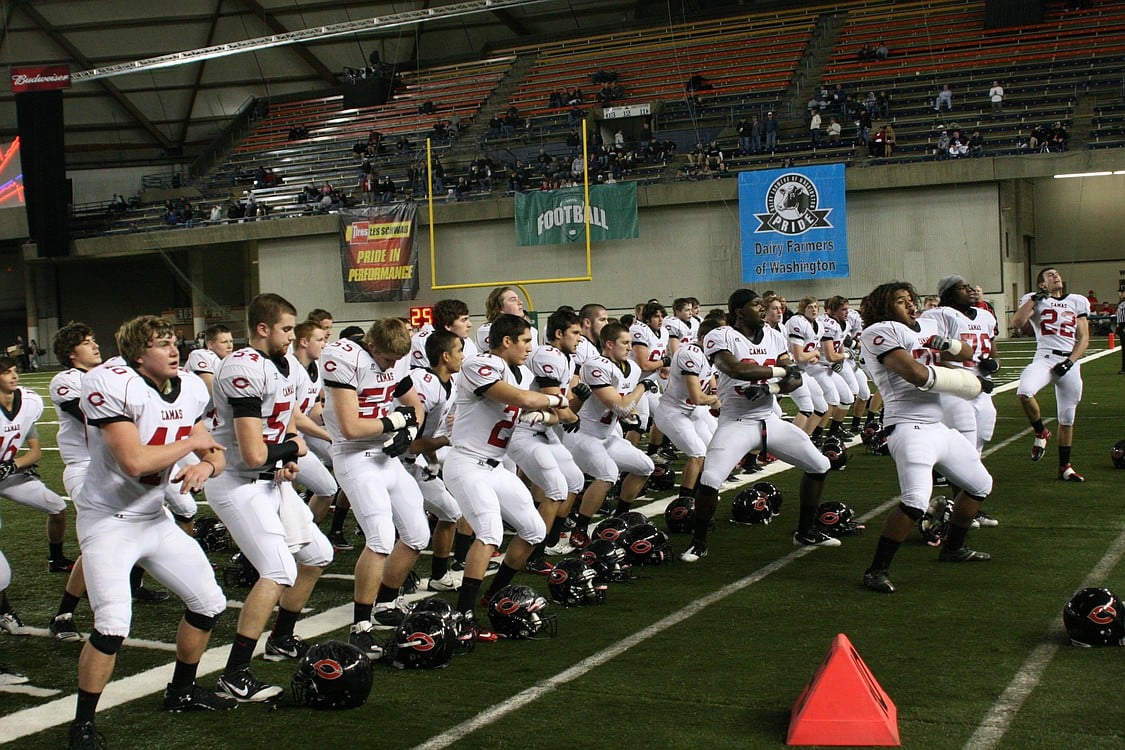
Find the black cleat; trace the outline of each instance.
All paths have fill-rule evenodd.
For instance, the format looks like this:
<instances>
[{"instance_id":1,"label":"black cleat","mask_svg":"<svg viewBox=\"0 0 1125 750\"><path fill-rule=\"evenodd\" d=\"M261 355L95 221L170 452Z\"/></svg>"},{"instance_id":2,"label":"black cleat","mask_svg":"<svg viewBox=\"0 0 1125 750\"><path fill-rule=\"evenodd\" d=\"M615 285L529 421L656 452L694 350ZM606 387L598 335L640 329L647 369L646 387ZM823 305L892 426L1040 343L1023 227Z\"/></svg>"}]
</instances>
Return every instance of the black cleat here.
<instances>
[{"instance_id":1,"label":"black cleat","mask_svg":"<svg viewBox=\"0 0 1125 750\"><path fill-rule=\"evenodd\" d=\"M195 683L183 690L175 689L169 682L164 693L163 706L165 710L176 712L193 711L213 711L228 710L237 707L238 702L227 695L205 690Z\"/></svg>"},{"instance_id":2,"label":"black cleat","mask_svg":"<svg viewBox=\"0 0 1125 750\"><path fill-rule=\"evenodd\" d=\"M944 562L982 562L990 560L991 556L987 553L973 550L963 546L957 549L950 549L943 546L939 554L939 561Z\"/></svg>"},{"instance_id":3,"label":"black cleat","mask_svg":"<svg viewBox=\"0 0 1125 750\"><path fill-rule=\"evenodd\" d=\"M132 598L134 602L141 603L154 603L164 601L170 598L169 592L148 588L142 585L132 591Z\"/></svg>"},{"instance_id":4,"label":"black cleat","mask_svg":"<svg viewBox=\"0 0 1125 750\"><path fill-rule=\"evenodd\" d=\"M268 661L280 661L301 659L310 647L299 637L292 634L275 638L272 634L266 640L263 658Z\"/></svg>"},{"instance_id":5,"label":"black cleat","mask_svg":"<svg viewBox=\"0 0 1125 750\"><path fill-rule=\"evenodd\" d=\"M895 588L893 584L889 579L887 569L872 569L865 572L863 579L864 586L868 589L879 593L890 594L895 592Z\"/></svg>"},{"instance_id":6,"label":"black cleat","mask_svg":"<svg viewBox=\"0 0 1125 750\"><path fill-rule=\"evenodd\" d=\"M106 745L103 735L96 730L95 722L91 720L80 722L76 720L70 724L68 750L106 750Z\"/></svg>"}]
</instances>

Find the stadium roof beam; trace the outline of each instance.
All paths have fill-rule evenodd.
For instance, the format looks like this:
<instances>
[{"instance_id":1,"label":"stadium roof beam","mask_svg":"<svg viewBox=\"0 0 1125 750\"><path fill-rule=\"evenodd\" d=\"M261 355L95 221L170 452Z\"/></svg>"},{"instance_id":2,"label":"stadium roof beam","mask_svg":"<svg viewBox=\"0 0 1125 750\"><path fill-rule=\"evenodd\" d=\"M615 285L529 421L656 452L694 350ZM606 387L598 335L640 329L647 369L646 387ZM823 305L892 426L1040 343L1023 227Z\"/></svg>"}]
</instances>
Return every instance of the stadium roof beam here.
<instances>
[{"instance_id":1,"label":"stadium roof beam","mask_svg":"<svg viewBox=\"0 0 1125 750\"><path fill-rule=\"evenodd\" d=\"M165 150L173 149L173 143L134 103L109 81L99 81L102 87L129 115L143 129ZM19 7L40 29L71 57L82 65L92 67L92 61L75 46L66 35L59 32L29 3L23 3Z\"/></svg>"},{"instance_id":2,"label":"stadium roof beam","mask_svg":"<svg viewBox=\"0 0 1125 750\"><path fill-rule=\"evenodd\" d=\"M294 44L292 48L294 53L310 66L318 76L328 84L335 86L338 82L333 73L318 57L302 44ZM257 0L238 0L241 4L247 8L274 33L281 35L288 33L288 29L271 13L266 10Z\"/></svg>"},{"instance_id":3,"label":"stadium roof beam","mask_svg":"<svg viewBox=\"0 0 1125 750\"><path fill-rule=\"evenodd\" d=\"M187 103L184 109L183 121L181 125L178 143L181 149L186 141L192 118L192 114L202 82L206 61L202 61L198 66ZM207 35L207 42L209 46L214 39L224 0L215 0L215 5Z\"/></svg>"},{"instance_id":4,"label":"stadium roof beam","mask_svg":"<svg viewBox=\"0 0 1125 750\"><path fill-rule=\"evenodd\" d=\"M528 36L532 33L510 13L506 10L500 9L493 11L493 16L515 34L520 37L524 37Z\"/></svg>"},{"instance_id":5,"label":"stadium roof beam","mask_svg":"<svg viewBox=\"0 0 1125 750\"><path fill-rule=\"evenodd\" d=\"M502 9L543 3L549 0L468 0L439 7L407 11L366 19L316 27L159 56L131 62L88 69L72 74L72 83L77 83L150 70L177 66L244 53L341 36L380 32L390 28L484 12L494 13Z\"/></svg>"}]
</instances>

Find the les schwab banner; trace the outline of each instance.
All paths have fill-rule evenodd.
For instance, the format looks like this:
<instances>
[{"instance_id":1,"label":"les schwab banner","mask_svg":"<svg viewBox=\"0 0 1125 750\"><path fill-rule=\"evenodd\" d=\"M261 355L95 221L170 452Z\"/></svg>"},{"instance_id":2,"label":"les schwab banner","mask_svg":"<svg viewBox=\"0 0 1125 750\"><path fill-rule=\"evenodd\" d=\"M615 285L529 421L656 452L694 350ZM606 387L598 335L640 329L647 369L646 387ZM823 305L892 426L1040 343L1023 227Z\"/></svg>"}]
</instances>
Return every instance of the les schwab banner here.
<instances>
[{"instance_id":1,"label":"les schwab banner","mask_svg":"<svg viewBox=\"0 0 1125 750\"><path fill-rule=\"evenodd\" d=\"M849 275L847 245L846 206L844 164L744 172L739 174L739 204L743 282L801 280L819 278L843 278Z\"/></svg>"},{"instance_id":2,"label":"les schwab banner","mask_svg":"<svg viewBox=\"0 0 1125 750\"><path fill-rule=\"evenodd\" d=\"M516 194L515 211L517 246L552 245L585 242L584 192L582 186L550 191L533 191ZM590 212L591 242L603 240L634 239L639 237L636 182L627 182L607 185L590 185Z\"/></svg>"},{"instance_id":3,"label":"les schwab banner","mask_svg":"<svg viewBox=\"0 0 1125 750\"><path fill-rule=\"evenodd\" d=\"M386 302L412 300L416 299L418 290L418 256L415 244L417 229L417 204L410 203L341 211L341 254L345 302Z\"/></svg>"}]
</instances>

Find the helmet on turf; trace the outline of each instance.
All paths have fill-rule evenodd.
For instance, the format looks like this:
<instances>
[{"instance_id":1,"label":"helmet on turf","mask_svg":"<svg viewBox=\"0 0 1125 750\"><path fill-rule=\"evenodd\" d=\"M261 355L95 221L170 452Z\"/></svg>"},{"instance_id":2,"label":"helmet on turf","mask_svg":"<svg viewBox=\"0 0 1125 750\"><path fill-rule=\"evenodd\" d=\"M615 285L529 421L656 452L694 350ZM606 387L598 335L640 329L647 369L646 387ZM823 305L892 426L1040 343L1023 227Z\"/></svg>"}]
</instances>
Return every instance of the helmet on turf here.
<instances>
[{"instance_id":1,"label":"helmet on turf","mask_svg":"<svg viewBox=\"0 0 1125 750\"><path fill-rule=\"evenodd\" d=\"M953 503L948 497L939 496L932 499L927 510L918 521L919 530L926 543L931 546L940 546L948 534L951 522Z\"/></svg>"},{"instance_id":2,"label":"helmet on turf","mask_svg":"<svg viewBox=\"0 0 1125 750\"><path fill-rule=\"evenodd\" d=\"M769 500L761 491L753 488L749 488L741 491L731 502L731 522L736 524L747 525L766 524L770 523L774 515Z\"/></svg>"},{"instance_id":3,"label":"helmet on turf","mask_svg":"<svg viewBox=\"0 0 1125 750\"><path fill-rule=\"evenodd\" d=\"M1125 439L1115 444L1111 450L1111 456L1114 466L1119 469L1125 469Z\"/></svg>"},{"instance_id":4,"label":"helmet on turf","mask_svg":"<svg viewBox=\"0 0 1125 750\"><path fill-rule=\"evenodd\" d=\"M773 516L779 515L783 500L783 495L780 489L770 482L761 481L753 484L752 488L764 495L768 503Z\"/></svg>"},{"instance_id":5,"label":"helmet on turf","mask_svg":"<svg viewBox=\"0 0 1125 750\"><path fill-rule=\"evenodd\" d=\"M582 550L582 559L594 569L597 581L603 583L629 581L631 577L629 571L631 566L625 562L625 552L623 547L618 543L605 539L595 539Z\"/></svg>"},{"instance_id":6,"label":"helmet on turf","mask_svg":"<svg viewBox=\"0 0 1125 750\"><path fill-rule=\"evenodd\" d=\"M690 533L694 531L695 511L695 500L690 497L680 497L667 504L664 513L664 520L670 533Z\"/></svg>"},{"instance_id":7,"label":"helmet on turf","mask_svg":"<svg viewBox=\"0 0 1125 750\"><path fill-rule=\"evenodd\" d=\"M565 607L604 603L608 588L605 583L598 584L596 570L580 558L567 558L558 562L548 576L548 587L551 599Z\"/></svg>"},{"instance_id":8,"label":"helmet on turf","mask_svg":"<svg viewBox=\"0 0 1125 750\"><path fill-rule=\"evenodd\" d=\"M614 542L619 542L622 535L628 528L629 524L625 521L623 517L610 517L603 520L595 526L591 539L604 539Z\"/></svg>"},{"instance_id":9,"label":"helmet on turf","mask_svg":"<svg viewBox=\"0 0 1125 750\"><path fill-rule=\"evenodd\" d=\"M364 704L371 691L373 683L372 663L359 648L343 641L332 640L311 646L301 660L291 680L291 689L296 702L317 709L339 709L354 708Z\"/></svg>"},{"instance_id":10,"label":"helmet on turf","mask_svg":"<svg viewBox=\"0 0 1125 750\"><path fill-rule=\"evenodd\" d=\"M411 613L424 612L429 612L437 615L442 618L458 637L457 653L468 653L474 649L476 641L475 637L467 637L466 632L466 623L463 613L457 610L453 604L439 596L430 596L415 603L412 608Z\"/></svg>"},{"instance_id":11,"label":"helmet on turf","mask_svg":"<svg viewBox=\"0 0 1125 750\"><path fill-rule=\"evenodd\" d=\"M631 527L624 534L624 541L626 561L634 565L658 565L671 560L673 551L668 538L666 534L658 529L650 523L646 523Z\"/></svg>"},{"instance_id":12,"label":"helmet on turf","mask_svg":"<svg viewBox=\"0 0 1125 750\"><path fill-rule=\"evenodd\" d=\"M860 534L865 527L854 520L854 514L851 508L839 501L827 501L817 505L815 522L818 529L828 536L837 537Z\"/></svg>"},{"instance_id":13,"label":"helmet on turf","mask_svg":"<svg viewBox=\"0 0 1125 750\"><path fill-rule=\"evenodd\" d=\"M257 570L240 550L230 558L230 564L222 568L222 576L226 587L252 587L260 577Z\"/></svg>"},{"instance_id":14,"label":"helmet on turf","mask_svg":"<svg viewBox=\"0 0 1125 750\"><path fill-rule=\"evenodd\" d=\"M830 435L824 438L820 446L820 452L830 460L831 470L841 471L846 467L847 459L846 448L843 443L839 438Z\"/></svg>"},{"instance_id":15,"label":"helmet on turf","mask_svg":"<svg viewBox=\"0 0 1125 750\"><path fill-rule=\"evenodd\" d=\"M385 650L391 664L400 669L440 669L448 666L458 646L458 631L454 629L453 625L436 612L412 610L403 620L388 643Z\"/></svg>"},{"instance_id":16,"label":"helmet on turf","mask_svg":"<svg viewBox=\"0 0 1125 750\"><path fill-rule=\"evenodd\" d=\"M642 513L638 511L629 511L620 515L619 518L625 522L628 528L631 528L638 525L651 523L650 519Z\"/></svg>"},{"instance_id":17,"label":"helmet on turf","mask_svg":"<svg viewBox=\"0 0 1125 750\"><path fill-rule=\"evenodd\" d=\"M1083 589L1075 594L1066 604L1063 611L1064 624L1071 641L1074 645L1086 647L1125 645L1125 606L1109 589L1092 587Z\"/></svg>"},{"instance_id":18,"label":"helmet on turf","mask_svg":"<svg viewBox=\"0 0 1125 750\"><path fill-rule=\"evenodd\" d=\"M880 420L876 419L864 427L862 435L862 440L868 451L875 455L889 455L889 450L887 444L887 437L886 432Z\"/></svg>"},{"instance_id":19,"label":"helmet on turf","mask_svg":"<svg viewBox=\"0 0 1125 750\"><path fill-rule=\"evenodd\" d=\"M196 520L194 526L195 538L205 552L217 552L229 549L231 545L231 538L225 524L215 516L204 516Z\"/></svg>"},{"instance_id":20,"label":"helmet on turf","mask_svg":"<svg viewBox=\"0 0 1125 750\"><path fill-rule=\"evenodd\" d=\"M557 617L547 612L548 602L528 586L515 584L506 586L492 596L488 606L488 617L494 631L509 638L519 639L553 638L557 633Z\"/></svg>"},{"instance_id":21,"label":"helmet on turf","mask_svg":"<svg viewBox=\"0 0 1125 750\"><path fill-rule=\"evenodd\" d=\"M675 487L676 475L674 470L670 467L662 465L656 465L652 473L649 477L647 487L655 491L666 491L671 490Z\"/></svg>"}]
</instances>

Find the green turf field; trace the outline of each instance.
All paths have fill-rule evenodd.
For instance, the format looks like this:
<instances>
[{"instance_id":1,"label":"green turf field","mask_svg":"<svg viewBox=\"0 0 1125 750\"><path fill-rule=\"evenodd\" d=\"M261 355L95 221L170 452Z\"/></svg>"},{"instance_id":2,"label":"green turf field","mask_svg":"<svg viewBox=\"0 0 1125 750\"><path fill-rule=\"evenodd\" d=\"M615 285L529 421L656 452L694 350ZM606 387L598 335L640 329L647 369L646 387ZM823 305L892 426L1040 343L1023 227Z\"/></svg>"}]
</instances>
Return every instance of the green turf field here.
<instances>
[{"instance_id":1,"label":"green turf field","mask_svg":"<svg viewBox=\"0 0 1125 750\"><path fill-rule=\"evenodd\" d=\"M376 746L383 750L418 747L771 748L784 747L790 709L838 633L846 634L897 708L903 746L915 748L1016 748L1125 747L1125 718L1119 688L1125 649L1078 649L1065 642L1058 614L1075 590L1094 581L1125 594L1125 526L1120 509L1120 473L1110 463L1109 450L1123 433L1125 376L1118 376L1119 354L1099 357L1106 340L1097 338L1083 367L1086 394L1079 409L1073 463L1088 479L1084 484L1057 483L1054 440L1043 462L1029 462L1030 433L1011 389L996 395L999 421L986 463L997 483L985 507L1001 524L970 533L969 544L994 555L986 565L938 565L937 552L916 538L901 549L891 574L899 592L886 597L863 590L860 580L897 487L892 460L852 447L847 469L829 476L824 499L842 499L865 518L869 529L836 549L797 549L791 545L799 474L775 465L768 470L786 497L781 516L771 526L731 527L721 506L709 557L694 565L679 563L641 570L639 581L612 585L605 607L557 610L559 636L553 641L485 643L441 672L401 672L380 666L368 705L342 714L245 705L224 714L169 715L160 711L160 693L171 674L170 644L182 606L175 602L136 606L133 637L156 642L124 649L98 721L111 750ZM79 644L60 644L40 635L14 637L0 631L0 661L30 676L32 687L60 692L47 697L0 691L0 744L13 750L64 748L73 706ZM14 567L9 598L27 625L44 630L61 596L64 576L46 573L45 517L0 499L0 546ZM350 580L322 580L297 631L314 639L345 636L350 619ZM233 633L236 612L231 611L216 630L199 682L213 686ZM1031 341L1001 342L999 383L1012 382L1031 355ZM254 668L259 678L287 685L294 665L258 661ZM59 454L49 450L40 468L48 484L61 492ZM359 550L339 554L329 573L349 575ZM45 395L49 374L30 374L22 382ZM1040 400L1046 417L1054 416L1054 394L1044 390ZM92 624L85 602L75 616L81 630ZM40 424L44 445L53 447L54 425ZM543 579L517 578L546 593ZM246 590L226 588L229 599L240 600ZM72 516L67 553L75 553ZM422 557L417 572L428 574L428 558ZM688 540L675 536L677 553Z\"/></svg>"}]
</instances>

